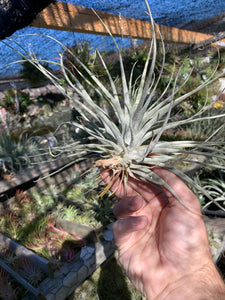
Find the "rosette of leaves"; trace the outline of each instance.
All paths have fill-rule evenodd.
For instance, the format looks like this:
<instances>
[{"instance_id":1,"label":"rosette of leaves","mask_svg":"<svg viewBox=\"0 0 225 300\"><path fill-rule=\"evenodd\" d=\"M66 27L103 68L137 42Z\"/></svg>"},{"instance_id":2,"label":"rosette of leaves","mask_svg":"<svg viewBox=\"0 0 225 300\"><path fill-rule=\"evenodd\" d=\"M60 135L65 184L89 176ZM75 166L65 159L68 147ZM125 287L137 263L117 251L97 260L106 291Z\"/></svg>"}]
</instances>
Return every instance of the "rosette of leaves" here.
<instances>
[{"instance_id":1,"label":"rosette of leaves","mask_svg":"<svg viewBox=\"0 0 225 300\"><path fill-rule=\"evenodd\" d=\"M10 300L17 299L17 295L16 291L12 286L11 282L9 281L8 274L4 269L0 268L0 299L6 299Z\"/></svg>"},{"instance_id":2,"label":"rosette of leaves","mask_svg":"<svg viewBox=\"0 0 225 300\"><path fill-rule=\"evenodd\" d=\"M27 135L23 134L20 134L17 141L15 139L10 129L10 125L8 121L7 123L7 128L1 133L0 140L0 172L4 174L5 173L14 173L28 166L30 162L30 159L29 154L35 148L30 139Z\"/></svg>"},{"instance_id":3,"label":"rosette of leaves","mask_svg":"<svg viewBox=\"0 0 225 300\"><path fill-rule=\"evenodd\" d=\"M36 228L28 236L24 242L25 246L30 249L49 260L54 260L65 261L66 259L70 260L73 259L79 248L85 245L85 241L79 235L70 233L66 231L52 219L46 224L47 225L39 230Z\"/></svg>"},{"instance_id":4,"label":"rosette of leaves","mask_svg":"<svg viewBox=\"0 0 225 300\"><path fill-rule=\"evenodd\" d=\"M179 77L180 71L176 72L172 71L169 81L165 89L159 94L157 90L162 76L165 63L165 51L160 32L152 17L148 2L145 0L152 27L152 39L141 76L133 83L134 64L128 79L125 73L121 51L106 25L102 22L109 34L115 42L119 58L121 79L117 86L118 81L114 81L99 51L96 50L98 56L106 73L110 88L106 88L105 84L76 56L70 51L72 57L80 65L79 70L73 62L74 69L85 82L85 87L81 82L64 64L63 53L59 64L68 87L61 85L61 79L57 77L48 70L43 67L42 62L35 57L23 54L23 59L29 61L46 75L69 100L81 116L75 122L65 124L73 125L75 130L79 129L87 133L84 139L80 138L71 143L60 145L50 148L53 158L60 155L73 156L76 161L94 156L96 160L94 167L99 167L112 172L111 182L105 188L101 195L106 194L114 182L120 178L120 183L127 187L130 177L143 181L163 186L169 190L177 199L183 205L181 200L164 180L155 174L151 166L157 166L169 169L181 178L211 198L205 190L179 169L173 163L181 160L191 164L196 161L196 155L207 158L204 160L200 160L196 162L206 167L224 169L225 156L223 147L224 143L224 123L219 127L203 141L194 140L176 141L163 141L162 136L165 131L186 124L193 124L209 117L202 116L203 111L209 110L209 106L203 105L201 110L180 120L173 120L173 115L184 101L188 101L190 97L221 77L224 73L216 74L216 67L213 73L198 86L179 96L179 91L185 86L190 78L190 73L181 81ZM161 41L163 51L160 70L155 71L157 52L157 38ZM107 109L100 107L90 95L88 87L93 90L108 104ZM225 114L218 114L209 118L215 119L224 118ZM64 45L57 41L65 51L69 51ZM68 93L69 86L73 93Z\"/></svg>"},{"instance_id":5,"label":"rosette of leaves","mask_svg":"<svg viewBox=\"0 0 225 300\"><path fill-rule=\"evenodd\" d=\"M21 256L22 257L19 256L16 260L14 267L15 267L17 272L26 280L31 284L34 286L36 286L44 279L45 275L42 271L38 265L31 262L29 258Z\"/></svg>"},{"instance_id":6,"label":"rosette of leaves","mask_svg":"<svg viewBox=\"0 0 225 300\"><path fill-rule=\"evenodd\" d=\"M221 206L223 206L225 210L225 180L224 182L225 177L225 173L223 172L215 172L215 174L213 173L211 174L211 178L207 178L200 180L200 184L201 184L204 190L206 190L209 195L213 198L215 204L216 203L221 203ZM203 208L206 212L206 209L208 209L212 203L214 202L209 200L205 205ZM221 212L221 215L224 215L224 212Z\"/></svg>"}]
</instances>

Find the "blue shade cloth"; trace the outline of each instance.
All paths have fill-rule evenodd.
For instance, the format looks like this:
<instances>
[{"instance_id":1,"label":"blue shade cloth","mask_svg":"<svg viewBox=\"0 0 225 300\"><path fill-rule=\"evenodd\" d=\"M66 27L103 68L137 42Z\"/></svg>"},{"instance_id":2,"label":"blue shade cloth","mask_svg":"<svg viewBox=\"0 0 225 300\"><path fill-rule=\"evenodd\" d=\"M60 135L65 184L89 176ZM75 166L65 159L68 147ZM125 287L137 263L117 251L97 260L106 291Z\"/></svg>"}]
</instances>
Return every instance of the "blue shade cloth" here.
<instances>
[{"instance_id":1,"label":"blue shade cloth","mask_svg":"<svg viewBox=\"0 0 225 300\"><path fill-rule=\"evenodd\" d=\"M189 1L183 0L176 1L168 0L148 0L154 18L157 23L168 26L181 28L190 23L209 18L220 14L225 13L225 0L193 0ZM130 17L142 20L148 20L149 18L146 11L144 0L139 0L137 1L131 0L60 0L64 2L82 6L89 8L92 7L97 10L101 10L110 13L116 14L120 16ZM101 50L111 50L114 46L111 38L105 36L101 36L53 30L42 28L28 27L16 31L12 36L14 38L19 35L30 33L45 34L53 36L65 45L71 45L78 41L90 41L92 48L98 48ZM58 56L57 51L61 51L60 46L50 40L45 40L45 41L37 36L29 37L22 37L16 38L17 42L29 51L30 48L39 58L51 60ZM0 76L17 73L20 68L19 64L11 66L7 68L1 69L4 65L17 60L21 58L16 53L4 45L0 43ZM130 39L118 38L117 41L120 47L125 48L130 47L131 43ZM33 0L33 2L38 3L44 2L44 0ZM0 17L0 30L2 28L2 21ZM6 4L6 0L0 0L0 6L4 1ZM32 0L22 0L28 3L32 1ZM8 0L9 3L13 0ZM48 0L49 4L52 1ZM14 1L18 2L22 1Z\"/></svg>"}]
</instances>

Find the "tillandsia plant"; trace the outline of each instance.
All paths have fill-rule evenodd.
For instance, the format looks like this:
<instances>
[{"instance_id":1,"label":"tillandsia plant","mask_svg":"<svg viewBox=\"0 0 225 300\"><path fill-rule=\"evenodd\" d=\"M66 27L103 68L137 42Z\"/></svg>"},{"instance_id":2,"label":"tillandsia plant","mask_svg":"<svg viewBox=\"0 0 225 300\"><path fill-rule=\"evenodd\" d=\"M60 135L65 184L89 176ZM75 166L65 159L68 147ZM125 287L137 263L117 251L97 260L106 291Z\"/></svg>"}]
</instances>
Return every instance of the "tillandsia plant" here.
<instances>
[{"instance_id":1,"label":"tillandsia plant","mask_svg":"<svg viewBox=\"0 0 225 300\"><path fill-rule=\"evenodd\" d=\"M20 135L17 142L13 140L13 136L10 128L10 124L9 120L7 120L5 129L1 132L0 141L0 171L1 175L8 174L12 175L22 169L28 166L29 162L29 157L28 152L29 154L30 149L32 149L32 145L30 142L30 138L23 134ZM7 180L6 175L5 178Z\"/></svg>"},{"instance_id":2,"label":"tillandsia plant","mask_svg":"<svg viewBox=\"0 0 225 300\"><path fill-rule=\"evenodd\" d=\"M15 290L13 288L10 281L9 282L8 274L4 269L0 268L0 299L5 300L10 300L17 299L17 294Z\"/></svg>"},{"instance_id":3,"label":"tillandsia plant","mask_svg":"<svg viewBox=\"0 0 225 300\"><path fill-rule=\"evenodd\" d=\"M204 190L206 190L209 195L214 199L214 203L215 203L219 202L225 209L225 173L223 172L217 172L216 176L210 176L213 178L209 178L201 180L200 183ZM203 208L204 209L208 208L212 203L212 201L208 201ZM224 215L224 214L222 211L221 213Z\"/></svg>"},{"instance_id":4,"label":"tillandsia plant","mask_svg":"<svg viewBox=\"0 0 225 300\"><path fill-rule=\"evenodd\" d=\"M34 286L36 286L45 278L45 274L42 271L38 265L30 261L30 259L24 256L18 256L15 262L14 267L19 274L26 280Z\"/></svg>"},{"instance_id":5,"label":"tillandsia plant","mask_svg":"<svg viewBox=\"0 0 225 300\"><path fill-rule=\"evenodd\" d=\"M50 260L55 259L65 262L66 259L71 260L75 255L77 251L76 250L85 245L85 241L79 236L75 234L70 233L66 231L59 225L56 226L55 221L51 219L43 230L39 230L32 232L25 242L25 246Z\"/></svg>"},{"instance_id":6,"label":"tillandsia plant","mask_svg":"<svg viewBox=\"0 0 225 300\"><path fill-rule=\"evenodd\" d=\"M196 162L207 167L224 169L225 156L223 147L224 143L224 124L219 127L203 141L163 141L162 135L165 131L185 124L198 122L206 118L201 114L210 108L206 104L196 113L181 120L174 120L173 115L179 106L191 96L223 76L224 72L217 74L215 69L210 76L197 87L183 95L178 95L180 91L190 78L190 74L184 78L182 83L180 79L181 71L175 72L175 68L165 89L159 93L158 89L163 73L165 62L165 47L158 27L154 22L148 2L144 0L147 8L152 27L152 37L149 50L141 76L133 83L134 64L129 79L125 74L122 54L116 41L103 21L100 19L114 42L118 53L120 65L120 80L113 80L100 52L95 50L107 75L109 88L77 57L70 51L74 61L80 65L84 71L83 73L71 62L73 68L79 76L74 75L64 63L64 52L70 50L50 36L50 38L60 44L63 50L61 55L60 62L51 62L59 65L68 86L63 86L60 79L55 76L51 71L44 68L43 61L27 52L24 54L24 48L17 43L21 50L15 50L25 59L41 70L68 99L80 115L75 122L65 123L86 134L80 136L72 143L51 147L50 150L53 157L61 155L73 156L76 161L86 158L95 157L94 167L99 167L112 172L111 182L105 188L101 195L106 194L114 182L120 178L119 183L128 186L130 177L143 181L161 185L168 189L177 199L183 205L182 201L164 180L154 173L152 166L158 166L169 169L189 184L194 186L211 199L210 195L183 172L177 168L173 163L181 160L191 164L196 161L196 156L207 158ZM90 95L86 85L95 90L98 95L108 104L107 110L100 107ZM155 71L158 44L157 38L162 45L162 58L160 70ZM225 113L209 117L212 119L225 118ZM86 82L85 87L77 78L82 78Z\"/></svg>"}]
</instances>

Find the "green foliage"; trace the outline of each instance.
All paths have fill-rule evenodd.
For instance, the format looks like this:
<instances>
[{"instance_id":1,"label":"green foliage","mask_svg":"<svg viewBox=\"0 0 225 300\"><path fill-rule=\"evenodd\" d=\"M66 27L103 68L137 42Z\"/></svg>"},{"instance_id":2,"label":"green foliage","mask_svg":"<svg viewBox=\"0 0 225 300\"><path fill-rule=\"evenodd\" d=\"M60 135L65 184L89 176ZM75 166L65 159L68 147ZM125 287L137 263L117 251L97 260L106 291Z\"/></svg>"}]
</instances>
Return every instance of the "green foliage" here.
<instances>
[{"instance_id":1,"label":"green foliage","mask_svg":"<svg viewBox=\"0 0 225 300\"><path fill-rule=\"evenodd\" d=\"M2 173L12 172L16 172L21 169L25 167L29 164L29 138L25 135L21 134L19 138L18 142L15 142L12 137L9 126L9 124L7 124L7 129L3 131L0 137L0 169Z\"/></svg>"},{"instance_id":2,"label":"green foliage","mask_svg":"<svg viewBox=\"0 0 225 300\"><path fill-rule=\"evenodd\" d=\"M201 113L199 113L199 121L194 123L188 124L182 124L181 126L177 126L177 128L166 130L163 134L162 138L166 141L185 140L192 140L192 141L196 140L203 141L213 134L216 130L220 128L220 138L224 138L224 132L225 132L224 128L225 124L224 123L223 118L214 118L218 113L219 109L221 114L225 113L225 106L218 109L211 105L211 108L206 110L203 109ZM186 109L180 110L179 113L173 116L173 120L181 120L191 115L192 108L186 106ZM214 136L214 140L218 139L218 136Z\"/></svg>"},{"instance_id":3,"label":"green foliage","mask_svg":"<svg viewBox=\"0 0 225 300\"><path fill-rule=\"evenodd\" d=\"M59 204L56 209L56 213L58 217L72 222L77 222L81 224L86 224L78 221L80 221L79 216L79 212L75 207L74 205L64 206L60 204Z\"/></svg>"},{"instance_id":4,"label":"green foliage","mask_svg":"<svg viewBox=\"0 0 225 300\"><path fill-rule=\"evenodd\" d=\"M184 77L189 76L188 81L182 87L179 91L178 95L181 96L186 94L192 89L197 87L207 80L213 72L214 64L210 63L210 57L205 58L196 56L192 60L191 58L185 59L181 67L181 75ZM211 97L217 93L218 88L217 83L215 83L202 89L193 94L189 97L187 102L182 105L182 108L188 111L190 115L197 113L200 109L206 105L209 105L211 101Z\"/></svg>"},{"instance_id":5,"label":"green foliage","mask_svg":"<svg viewBox=\"0 0 225 300\"><path fill-rule=\"evenodd\" d=\"M1 222L3 226L2 225L1 232L3 233L8 237L16 241L19 241L22 235L22 231L21 230L22 226L18 217L11 212L8 212L8 213L1 217L2 218Z\"/></svg>"},{"instance_id":6,"label":"green foliage","mask_svg":"<svg viewBox=\"0 0 225 300\"><path fill-rule=\"evenodd\" d=\"M108 196L104 196L103 198L98 198L98 192L91 190L88 196L87 191L78 189L80 187L74 187L67 195L68 199L77 201L77 200L83 204L83 208L70 205L68 207L64 207L56 211L57 215L62 218L70 221L74 221L80 224L86 225L94 228L105 227L115 220L112 210L116 200L108 198ZM77 197L77 189L79 192L79 197ZM82 191L82 197L80 193L81 193ZM90 196L91 193L91 198Z\"/></svg>"},{"instance_id":7,"label":"green foliage","mask_svg":"<svg viewBox=\"0 0 225 300\"><path fill-rule=\"evenodd\" d=\"M8 111L15 112L15 91L13 90L6 90L5 92L5 96L4 101L1 102L1 105L7 109Z\"/></svg>"},{"instance_id":8,"label":"green foliage","mask_svg":"<svg viewBox=\"0 0 225 300\"><path fill-rule=\"evenodd\" d=\"M19 191L16 196L14 205L9 212L1 217L1 225L0 232L31 249L40 255L45 257L48 259L54 259L62 261L67 261L72 259L76 253L78 247L84 245L84 240L77 235L71 234L59 226L51 213L48 214L36 206L31 198L21 191ZM24 262L21 272L24 276L28 274L29 270L33 275L33 280L31 277L33 283L40 280L35 275L35 267ZM35 213L30 220L24 214L24 206L26 206L26 214L33 213L32 207L35 207ZM29 198L30 206L26 205ZM20 265L18 269L21 269Z\"/></svg>"},{"instance_id":9,"label":"green foliage","mask_svg":"<svg viewBox=\"0 0 225 300\"><path fill-rule=\"evenodd\" d=\"M101 61L98 56L96 52L90 45L90 41L78 41L72 46L67 48L64 54L64 65L71 73L70 79L73 81L72 75L73 75L86 86L86 78L93 84L94 82L91 78L90 74L87 72L85 72L76 58L77 58L97 76L103 79L107 74L105 69L102 65ZM105 59L108 69L110 70L116 68L114 63L118 61L118 55L112 50L110 51L104 51L100 53ZM89 92L91 92L90 85L89 87Z\"/></svg>"},{"instance_id":10,"label":"green foliage","mask_svg":"<svg viewBox=\"0 0 225 300\"><path fill-rule=\"evenodd\" d=\"M209 199L206 197L202 197L204 202L204 208L206 208L215 202L219 202L225 209L225 172L224 172L220 170L206 170L202 169L199 173L197 178L200 185L206 190L209 195L213 198L214 202Z\"/></svg>"},{"instance_id":11,"label":"green foliage","mask_svg":"<svg viewBox=\"0 0 225 300\"><path fill-rule=\"evenodd\" d=\"M74 258L78 248L84 245L84 241L77 235L68 232L62 229L53 219L49 219L47 223L42 227L35 230L29 235L27 237L25 241L25 245L29 248L36 252L40 255L45 257L47 259L53 260L55 259L61 262L69 261Z\"/></svg>"},{"instance_id":12,"label":"green foliage","mask_svg":"<svg viewBox=\"0 0 225 300\"><path fill-rule=\"evenodd\" d=\"M50 217L49 216L45 216L38 214L40 215L36 215L36 216L33 220L28 223L23 223L24 220L21 217L20 221L21 225L20 235L20 239L19 239L22 244L26 243L28 241L32 242L39 233L40 232L45 229L49 221Z\"/></svg>"},{"instance_id":13,"label":"green foliage","mask_svg":"<svg viewBox=\"0 0 225 300\"><path fill-rule=\"evenodd\" d=\"M20 71L21 77L25 80L30 83L31 86L35 86L40 84L46 81L46 76L44 76L42 72L38 70L35 66L28 61L21 62L22 68ZM42 63L42 66L47 69L48 69L48 64L46 63ZM35 58L35 55L32 56Z\"/></svg>"},{"instance_id":14,"label":"green foliage","mask_svg":"<svg viewBox=\"0 0 225 300\"><path fill-rule=\"evenodd\" d=\"M95 55L90 53L92 49L90 46L90 42L86 41L81 41L83 42L75 42L74 46L68 47L68 51L65 51L64 56L64 63L66 68L75 76L80 80L84 82L84 76L88 78L90 81L90 77L87 73L83 75L81 75L81 69L79 64L78 64L76 59L74 59L74 56L78 57L83 63L84 65L90 67L92 70L94 67L94 59ZM72 81L73 80L71 75L70 77Z\"/></svg>"},{"instance_id":15,"label":"green foliage","mask_svg":"<svg viewBox=\"0 0 225 300\"><path fill-rule=\"evenodd\" d=\"M146 42L146 44L140 45L136 48L127 49L122 51L124 67L125 71L126 77L129 78L131 73L133 68L133 79L132 83L134 84L136 80L140 77L143 71L143 68L146 62L148 51L149 46ZM111 72L110 72L113 78L116 78L121 76L120 64L119 60L119 56L114 54L113 56L117 59L116 60L112 66L111 68ZM108 67L110 61L110 57L105 56L105 61Z\"/></svg>"},{"instance_id":16,"label":"green foliage","mask_svg":"<svg viewBox=\"0 0 225 300\"><path fill-rule=\"evenodd\" d=\"M93 209L94 213L93 217L105 227L109 224L115 221L115 217L113 214L113 208L117 199L111 199L106 196L99 198L97 203L94 204L92 209Z\"/></svg>"},{"instance_id":17,"label":"green foliage","mask_svg":"<svg viewBox=\"0 0 225 300\"><path fill-rule=\"evenodd\" d=\"M17 113L16 108L16 104L15 100L17 96L17 98L19 102L19 109L18 113L21 115L27 112L28 110L28 106L32 104L33 102L31 101L29 93L22 92L20 89L14 90L16 89L10 89L12 90L7 90L4 92L5 96L3 100L1 102L1 106L3 107L9 112L13 114L15 114Z\"/></svg>"},{"instance_id":18,"label":"green foliage","mask_svg":"<svg viewBox=\"0 0 225 300\"><path fill-rule=\"evenodd\" d=\"M89 41L84 41L80 42L75 42L75 44L67 49L64 53L64 63L65 67L68 71L68 77L70 78L71 82L75 83L73 76L83 84L87 88L90 95L95 98L95 102L99 103L103 101L103 98L98 94L94 88L95 84L92 78L88 72L85 72L75 58L76 57L81 60L83 64L95 73L97 77L103 78L107 75L104 68L102 66L101 62L96 54L96 51L93 51ZM62 84L67 84L66 80L62 79Z\"/></svg>"},{"instance_id":19,"label":"green foliage","mask_svg":"<svg viewBox=\"0 0 225 300\"><path fill-rule=\"evenodd\" d=\"M66 218L70 216L78 223L96 227L106 226L113 222L115 218L112 211L115 203L117 201L115 197L108 197L108 195L102 196L104 197L99 197L98 182L96 179L99 175L97 168L95 168L90 172L89 172L84 176L79 177L78 173L77 176L79 179L76 183L69 188L64 191L64 195L69 199L83 203L82 208L78 207L74 212L71 206L69 206L60 210L62 212L59 214ZM66 217L67 213L69 215Z\"/></svg>"},{"instance_id":20,"label":"green foliage","mask_svg":"<svg viewBox=\"0 0 225 300\"><path fill-rule=\"evenodd\" d=\"M31 196L33 200L34 201L37 208L37 210L40 214L40 212L44 212L53 207L55 203L55 202L54 198L52 194L45 194L45 195L36 190L35 190L31 192Z\"/></svg>"},{"instance_id":21,"label":"green foliage","mask_svg":"<svg viewBox=\"0 0 225 300\"><path fill-rule=\"evenodd\" d=\"M66 197L70 199L74 199L73 200L82 202L86 201L85 191L83 187L79 185L77 185L73 187L66 192Z\"/></svg>"},{"instance_id":22,"label":"green foliage","mask_svg":"<svg viewBox=\"0 0 225 300\"><path fill-rule=\"evenodd\" d=\"M219 51L220 58L218 66L218 71L222 71L224 69L225 63L225 51L224 47L221 47ZM212 62L213 63L218 62L218 54L217 52L213 52L212 54L211 52Z\"/></svg>"}]
</instances>

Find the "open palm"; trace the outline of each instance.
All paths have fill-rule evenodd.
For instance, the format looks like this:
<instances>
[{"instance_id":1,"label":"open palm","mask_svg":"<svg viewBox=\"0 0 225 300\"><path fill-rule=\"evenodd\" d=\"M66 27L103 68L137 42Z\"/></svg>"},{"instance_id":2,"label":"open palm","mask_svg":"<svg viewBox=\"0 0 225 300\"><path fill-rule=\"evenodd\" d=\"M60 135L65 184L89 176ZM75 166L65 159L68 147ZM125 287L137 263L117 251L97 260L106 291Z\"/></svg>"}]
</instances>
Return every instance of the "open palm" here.
<instances>
[{"instance_id":1,"label":"open palm","mask_svg":"<svg viewBox=\"0 0 225 300\"><path fill-rule=\"evenodd\" d=\"M134 180L131 177L126 192L123 185L118 187L118 181L113 185L112 189L120 200L113 210L118 219L115 223L113 227L114 238L119 250L120 257L120 261L129 277L136 287L151 299L162 299L163 294L167 300L170 291L187 279L206 267L206 265L212 265L207 235L200 208L199 201L189 189L176 175L162 168L156 168L155 172L167 182L179 197L190 210L181 205L177 200L170 192L163 188ZM107 182L111 179L108 173L103 175L103 180ZM171 299L185 299L180 297Z\"/></svg>"}]
</instances>

